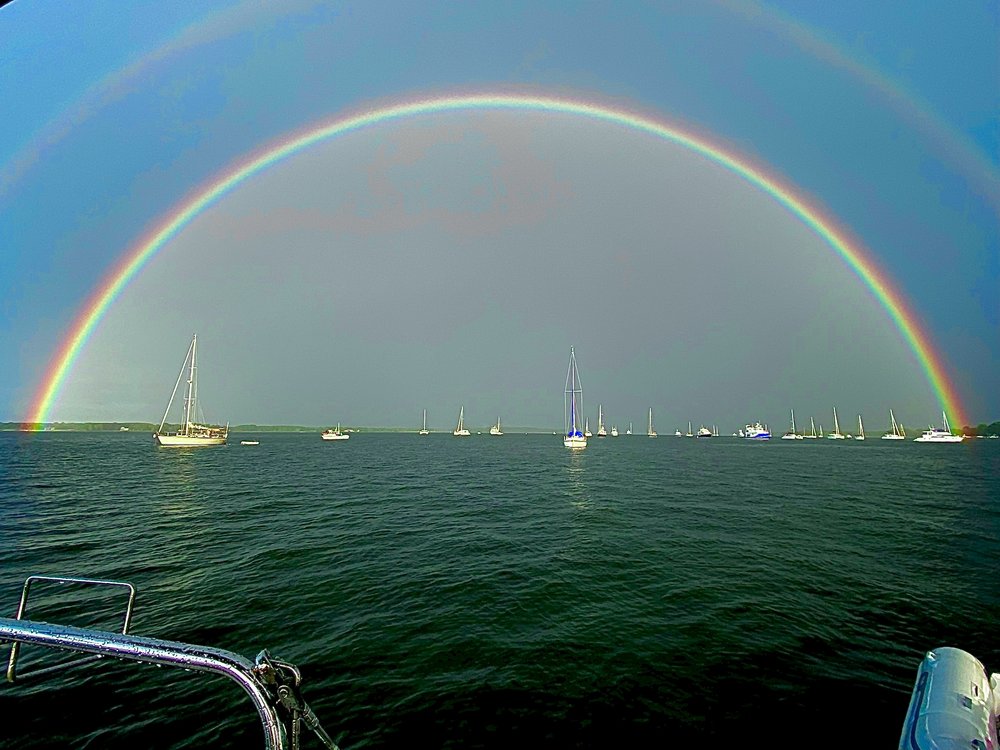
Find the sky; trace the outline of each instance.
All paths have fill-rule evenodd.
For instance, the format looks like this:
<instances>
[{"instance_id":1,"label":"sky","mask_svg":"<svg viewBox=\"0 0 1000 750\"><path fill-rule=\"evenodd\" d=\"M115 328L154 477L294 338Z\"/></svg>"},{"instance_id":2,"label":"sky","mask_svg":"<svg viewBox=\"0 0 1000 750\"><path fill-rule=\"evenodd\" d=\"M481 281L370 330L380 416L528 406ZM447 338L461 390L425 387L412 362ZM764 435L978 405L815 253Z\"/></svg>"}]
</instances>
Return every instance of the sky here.
<instances>
[{"instance_id":1,"label":"sky","mask_svg":"<svg viewBox=\"0 0 1000 750\"><path fill-rule=\"evenodd\" d=\"M863 413L869 433L887 428L889 408L909 427L940 423L941 402L917 356L872 290L818 232L763 189L694 150L617 123L564 112L469 108L382 121L317 143L250 175L191 218L114 298L67 371L47 416L54 421L159 421L193 333L199 336L199 397L207 420L238 423L417 427L426 408L431 429L451 429L462 406L470 429L485 429L500 416L505 425L558 429L569 348L575 347L590 419L601 405L609 425L644 424L650 407L660 434L706 423L727 433L757 419L784 430L790 415L831 428L835 406L846 429ZM5 365L0 372L0 420L28 420L57 357L90 299L128 255L205 186L294 134L355 114L409 101L482 93L555 97L633 113L694 135L778 181L849 237L910 308L971 422L1000 419L1000 12L995 3L755 3L358 2L60 3L17 0L0 8L0 329Z\"/></svg>"}]
</instances>

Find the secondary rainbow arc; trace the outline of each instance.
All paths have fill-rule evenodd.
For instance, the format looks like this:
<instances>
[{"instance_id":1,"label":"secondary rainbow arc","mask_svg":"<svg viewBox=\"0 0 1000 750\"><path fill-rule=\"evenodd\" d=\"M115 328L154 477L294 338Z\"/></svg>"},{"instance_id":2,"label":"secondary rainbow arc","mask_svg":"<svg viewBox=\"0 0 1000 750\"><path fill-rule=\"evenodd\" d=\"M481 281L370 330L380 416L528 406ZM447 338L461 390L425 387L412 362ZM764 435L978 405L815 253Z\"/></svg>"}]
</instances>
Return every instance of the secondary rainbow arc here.
<instances>
[{"instance_id":1,"label":"secondary rainbow arc","mask_svg":"<svg viewBox=\"0 0 1000 750\"><path fill-rule=\"evenodd\" d=\"M77 357L116 298L152 257L199 214L246 179L296 153L325 140L363 128L415 116L469 110L511 110L562 113L612 123L654 136L689 149L734 173L765 192L820 236L849 266L873 293L917 358L930 385L953 423L964 424L960 399L926 333L921 328L918 319L871 257L835 222L781 180L768 174L732 150L725 150L711 140L646 115L591 102L549 96L488 94L431 97L393 104L330 120L276 141L239 162L177 205L154 229L126 251L122 260L105 278L85 304L52 359L36 395L29 422L41 430Z\"/></svg>"}]
</instances>

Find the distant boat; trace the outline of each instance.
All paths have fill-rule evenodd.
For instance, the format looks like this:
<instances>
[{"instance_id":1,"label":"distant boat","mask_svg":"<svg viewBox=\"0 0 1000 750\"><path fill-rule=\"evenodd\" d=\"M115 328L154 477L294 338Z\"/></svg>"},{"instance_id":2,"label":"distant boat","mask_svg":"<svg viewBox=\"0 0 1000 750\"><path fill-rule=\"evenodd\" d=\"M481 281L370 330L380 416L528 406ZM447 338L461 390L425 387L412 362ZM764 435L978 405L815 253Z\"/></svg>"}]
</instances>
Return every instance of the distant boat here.
<instances>
[{"instance_id":1,"label":"distant boat","mask_svg":"<svg viewBox=\"0 0 1000 750\"><path fill-rule=\"evenodd\" d=\"M259 441L253 440L243 440L240 444L244 446L254 446L259 445Z\"/></svg>"},{"instance_id":2,"label":"distant boat","mask_svg":"<svg viewBox=\"0 0 1000 750\"><path fill-rule=\"evenodd\" d=\"M587 439L584 433L580 431L578 421L579 415L583 408L583 393L576 362L574 350L571 346L571 352L564 395L564 424L565 428L563 442L565 447L572 449L585 449L587 444Z\"/></svg>"},{"instance_id":3,"label":"distant boat","mask_svg":"<svg viewBox=\"0 0 1000 750\"><path fill-rule=\"evenodd\" d=\"M686 437L693 437L692 428L691 422L689 421L688 429L687 430Z\"/></svg>"},{"instance_id":4,"label":"distant boat","mask_svg":"<svg viewBox=\"0 0 1000 750\"><path fill-rule=\"evenodd\" d=\"M811 426L811 431L809 435L802 435L801 437L805 439L816 439L820 436L817 435L815 423L813 417L810 418Z\"/></svg>"},{"instance_id":5,"label":"distant boat","mask_svg":"<svg viewBox=\"0 0 1000 750\"><path fill-rule=\"evenodd\" d=\"M500 419L499 415L496 424L490 428L490 435L501 436L505 433L502 432Z\"/></svg>"},{"instance_id":6,"label":"distant boat","mask_svg":"<svg viewBox=\"0 0 1000 750\"><path fill-rule=\"evenodd\" d=\"M629 427L627 431L626 430L626 435L633 435L632 422L630 421Z\"/></svg>"},{"instance_id":7,"label":"distant boat","mask_svg":"<svg viewBox=\"0 0 1000 750\"><path fill-rule=\"evenodd\" d=\"M197 412L196 408L198 368L196 364L197 346L197 335L195 333L186 355L162 420L153 437L157 444L164 447L196 447L226 445L229 424L224 427L203 425L195 421ZM181 428L176 433L164 433L163 428L185 370L188 369L187 392L184 401L184 409Z\"/></svg>"},{"instance_id":8,"label":"distant boat","mask_svg":"<svg viewBox=\"0 0 1000 750\"><path fill-rule=\"evenodd\" d=\"M328 441L348 440L350 436L349 434L341 431L339 422L335 429L328 429L321 433L322 439Z\"/></svg>"},{"instance_id":9,"label":"distant boat","mask_svg":"<svg viewBox=\"0 0 1000 750\"><path fill-rule=\"evenodd\" d=\"M763 425L759 421L752 425L750 424L745 425L742 436L747 439L760 440L769 440L771 435L767 427Z\"/></svg>"},{"instance_id":10,"label":"distant boat","mask_svg":"<svg viewBox=\"0 0 1000 750\"><path fill-rule=\"evenodd\" d=\"M618 429L616 425L613 425L613 426L610 433L612 437L618 437L619 433Z\"/></svg>"},{"instance_id":11,"label":"distant boat","mask_svg":"<svg viewBox=\"0 0 1000 750\"><path fill-rule=\"evenodd\" d=\"M835 406L833 409L833 413L835 425L834 432L826 435L827 439L841 440L846 439L844 435L840 433L839 422Z\"/></svg>"},{"instance_id":12,"label":"distant boat","mask_svg":"<svg viewBox=\"0 0 1000 750\"><path fill-rule=\"evenodd\" d=\"M599 405L598 429L597 433L597 437L607 437L607 432L604 423L602 405Z\"/></svg>"},{"instance_id":13,"label":"distant boat","mask_svg":"<svg viewBox=\"0 0 1000 750\"><path fill-rule=\"evenodd\" d=\"M930 427L918 437L914 439L914 442L930 442L953 443L958 443L964 441L964 435L961 434L957 435L952 434L946 413L942 411L943 428Z\"/></svg>"},{"instance_id":14,"label":"distant boat","mask_svg":"<svg viewBox=\"0 0 1000 750\"><path fill-rule=\"evenodd\" d=\"M683 437L683 435L679 429L676 429L674 435L676 437Z\"/></svg>"},{"instance_id":15,"label":"distant boat","mask_svg":"<svg viewBox=\"0 0 1000 750\"><path fill-rule=\"evenodd\" d=\"M859 424L859 428L858 435L855 436L854 439L860 441L865 441L865 436L863 428L862 418L860 413L858 417Z\"/></svg>"},{"instance_id":16,"label":"distant boat","mask_svg":"<svg viewBox=\"0 0 1000 750\"><path fill-rule=\"evenodd\" d=\"M657 434L653 427L653 422L652 409L650 406L648 420L647 437L653 438L657 437Z\"/></svg>"},{"instance_id":17,"label":"distant boat","mask_svg":"<svg viewBox=\"0 0 1000 750\"><path fill-rule=\"evenodd\" d=\"M890 409L890 414L891 426L890 431L882 435L880 439L887 440L905 440L905 432L902 426L896 422L892 409Z\"/></svg>"},{"instance_id":18,"label":"distant boat","mask_svg":"<svg viewBox=\"0 0 1000 750\"><path fill-rule=\"evenodd\" d=\"M781 439L786 440L800 440L804 437L796 432L794 417L794 411L792 408L791 413L791 423L789 431L783 434Z\"/></svg>"},{"instance_id":19,"label":"distant boat","mask_svg":"<svg viewBox=\"0 0 1000 750\"><path fill-rule=\"evenodd\" d=\"M423 416L422 427L420 431L419 429L418 435L428 435L429 431L426 426L426 408L423 411Z\"/></svg>"},{"instance_id":20,"label":"distant boat","mask_svg":"<svg viewBox=\"0 0 1000 750\"><path fill-rule=\"evenodd\" d=\"M584 435L587 438L593 437L593 433L590 431L589 426L589 418L587 418L585 422L585 426Z\"/></svg>"},{"instance_id":21,"label":"distant boat","mask_svg":"<svg viewBox=\"0 0 1000 750\"><path fill-rule=\"evenodd\" d=\"M703 438L714 437L713 432L709 429L702 425L698 430L696 434L696 438Z\"/></svg>"},{"instance_id":22,"label":"distant boat","mask_svg":"<svg viewBox=\"0 0 1000 750\"><path fill-rule=\"evenodd\" d=\"M471 434L469 430L464 427L464 404L460 409L460 413L457 425L453 432L453 436L470 436Z\"/></svg>"},{"instance_id":23,"label":"distant boat","mask_svg":"<svg viewBox=\"0 0 1000 750\"><path fill-rule=\"evenodd\" d=\"M130 430L130 428L126 426L121 426L119 429L120 431L125 432Z\"/></svg>"},{"instance_id":24,"label":"distant boat","mask_svg":"<svg viewBox=\"0 0 1000 750\"><path fill-rule=\"evenodd\" d=\"M718 437L719 435L718 429L716 425L713 425L713 435L714 437Z\"/></svg>"}]
</instances>

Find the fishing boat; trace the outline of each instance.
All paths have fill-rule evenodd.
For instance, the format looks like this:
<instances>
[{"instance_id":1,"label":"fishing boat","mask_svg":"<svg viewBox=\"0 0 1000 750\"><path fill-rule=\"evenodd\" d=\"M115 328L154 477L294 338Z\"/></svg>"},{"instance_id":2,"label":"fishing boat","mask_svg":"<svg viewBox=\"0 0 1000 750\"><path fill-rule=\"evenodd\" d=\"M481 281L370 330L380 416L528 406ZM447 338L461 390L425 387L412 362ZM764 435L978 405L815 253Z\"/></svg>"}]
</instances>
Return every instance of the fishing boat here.
<instances>
[{"instance_id":1,"label":"fishing boat","mask_svg":"<svg viewBox=\"0 0 1000 750\"><path fill-rule=\"evenodd\" d=\"M882 435L880 439L887 440L905 440L905 432L901 424L898 424L894 416L892 409L890 409L890 416L891 424L890 431Z\"/></svg>"},{"instance_id":2,"label":"fishing boat","mask_svg":"<svg viewBox=\"0 0 1000 750\"><path fill-rule=\"evenodd\" d=\"M741 437L754 440L769 440L771 436L768 428L758 421L754 424L746 424L743 430Z\"/></svg>"},{"instance_id":3,"label":"fishing boat","mask_svg":"<svg viewBox=\"0 0 1000 750\"><path fill-rule=\"evenodd\" d=\"M963 434L953 435L946 414L943 410L942 414L943 428L930 427L918 437L914 439L914 442L958 443L964 440Z\"/></svg>"},{"instance_id":4,"label":"fishing boat","mask_svg":"<svg viewBox=\"0 0 1000 750\"><path fill-rule=\"evenodd\" d=\"M696 434L696 438L708 438L714 436L713 432L709 429L702 425L698 430Z\"/></svg>"},{"instance_id":5,"label":"fishing boat","mask_svg":"<svg viewBox=\"0 0 1000 750\"><path fill-rule=\"evenodd\" d=\"M844 440L845 436L841 433L840 434L839 423L836 409L834 406L833 412L835 427L833 432L826 435L827 439L840 440Z\"/></svg>"},{"instance_id":6,"label":"fishing boat","mask_svg":"<svg viewBox=\"0 0 1000 750\"><path fill-rule=\"evenodd\" d=\"M800 436L804 439L816 439L820 436L817 434L815 422L813 417L810 417L811 429L810 434Z\"/></svg>"},{"instance_id":7,"label":"fishing boat","mask_svg":"<svg viewBox=\"0 0 1000 750\"><path fill-rule=\"evenodd\" d=\"M786 440L801 440L804 436L798 434L796 431L794 416L794 411L792 408L791 413L790 430L783 434L781 439Z\"/></svg>"},{"instance_id":8,"label":"fishing boat","mask_svg":"<svg viewBox=\"0 0 1000 750\"><path fill-rule=\"evenodd\" d=\"M490 435L501 436L505 433L502 432L500 419L499 415L496 424L490 428Z\"/></svg>"},{"instance_id":9,"label":"fishing boat","mask_svg":"<svg viewBox=\"0 0 1000 750\"><path fill-rule=\"evenodd\" d=\"M348 440L350 436L348 433L342 431L339 422L335 429L328 429L321 433L322 439L326 441L335 441Z\"/></svg>"},{"instance_id":10,"label":"fishing boat","mask_svg":"<svg viewBox=\"0 0 1000 750\"><path fill-rule=\"evenodd\" d=\"M461 406L457 425L453 432L453 436L470 436L471 434L464 424L464 405Z\"/></svg>"},{"instance_id":11,"label":"fishing boat","mask_svg":"<svg viewBox=\"0 0 1000 750\"><path fill-rule=\"evenodd\" d=\"M604 423L603 416L603 412L602 405L599 405L598 428L597 433L597 437L601 438L607 436L607 432Z\"/></svg>"},{"instance_id":12,"label":"fishing boat","mask_svg":"<svg viewBox=\"0 0 1000 750\"><path fill-rule=\"evenodd\" d=\"M650 406L648 420L647 437L653 438L657 437L657 434L653 427L653 422L652 409Z\"/></svg>"},{"instance_id":13,"label":"fishing boat","mask_svg":"<svg viewBox=\"0 0 1000 750\"><path fill-rule=\"evenodd\" d=\"M565 447L572 449L584 449L587 445L587 437L579 428L579 415L583 408L583 395L582 384L578 372L574 349L571 346L571 352L568 369L564 394L564 432L563 443Z\"/></svg>"},{"instance_id":14,"label":"fishing boat","mask_svg":"<svg viewBox=\"0 0 1000 750\"><path fill-rule=\"evenodd\" d=\"M858 433L854 438L855 440L860 441L864 441L865 437L861 415L859 413L858 419L859 425L859 429Z\"/></svg>"},{"instance_id":15,"label":"fishing boat","mask_svg":"<svg viewBox=\"0 0 1000 750\"><path fill-rule=\"evenodd\" d=\"M428 435L429 431L426 426L426 409L423 410L423 415L422 428L418 431L418 435Z\"/></svg>"},{"instance_id":16,"label":"fishing boat","mask_svg":"<svg viewBox=\"0 0 1000 750\"><path fill-rule=\"evenodd\" d=\"M225 445L227 441L229 425L222 426L212 426L198 423L196 403L198 391L197 377L198 373L196 361L197 351L197 334L194 334L160 424L153 436L154 440L161 447L199 447ZM177 432L164 432L164 427L181 381L185 373L187 369L187 387L181 424Z\"/></svg>"}]
</instances>

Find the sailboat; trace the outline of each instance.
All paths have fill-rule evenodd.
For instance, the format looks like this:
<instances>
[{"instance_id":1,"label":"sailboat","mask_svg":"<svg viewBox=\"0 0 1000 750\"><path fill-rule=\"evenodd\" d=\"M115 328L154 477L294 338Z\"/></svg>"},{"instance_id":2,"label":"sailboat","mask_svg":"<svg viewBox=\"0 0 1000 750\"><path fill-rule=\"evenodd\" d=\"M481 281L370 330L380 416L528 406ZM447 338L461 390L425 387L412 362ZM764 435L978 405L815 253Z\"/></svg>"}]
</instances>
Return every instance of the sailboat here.
<instances>
[{"instance_id":1,"label":"sailboat","mask_svg":"<svg viewBox=\"0 0 1000 750\"><path fill-rule=\"evenodd\" d=\"M791 413L791 423L790 430L783 434L781 439L786 440L801 440L805 436L799 435L796 431L794 417L794 411L792 408Z\"/></svg>"},{"instance_id":2,"label":"sailboat","mask_svg":"<svg viewBox=\"0 0 1000 750\"><path fill-rule=\"evenodd\" d=\"M647 434L648 437L653 438L657 437L657 434L653 428L652 407L649 411Z\"/></svg>"},{"instance_id":3,"label":"sailboat","mask_svg":"<svg viewBox=\"0 0 1000 750\"><path fill-rule=\"evenodd\" d=\"M584 436L588 438L592 437L593 435L589 428L589 418L590 417L586 418L585 425Z\"/></svg>"},{"instance_id":4,"label":"sailboat","mask_svg":"<svg viewBox=\"0 0 1000 750\"><path fill-rule=\"evenodd\" d=\"M602 405L599 405L599 411L598 424L597 437L601 438L607 436L607 432L604 423L603 418L603 414Z\"/></svg>"},{"instance_id":5,"label":"sailboat","mask_svg":"<svg viewBox=\"0 0 1000 750\"><path fill-rule=\"evenodd\" d=\"M626 430L626 435L632 435L633 433L633 423L630 421L629 427L627 431Z\"/></svg>"},{"instance_id":6,"label":"sailboat","mask_svg":"<svg viewBox=\"0 0 1000 750\"><path fill-rule=\"evenodd\" d=\"M501 436L505 433L502 432L500 419L499 415L496 424L490 428L490 435Z\"/></svg>"},{"instance_id":7,"label":"sailboat","mask_svg":"<svg viewBox=\"0 0 1000 750\"><path fill-rule=\"evenodd\" d=\"M423 416L422 427L418 434L421 435L428 435L429 431L426 426L426 408L423 411Z\"/></svg>"},{"instance_id":8,"label":"sailboat","mask_svg":"<svg viewBox=\"0 0 1000 750\"><path fill-rule=\"evenodd\" d=\"M905 432L902 426L896 422L892 409L890 409L891 431L882 435L880 439L887 440L905 440Z\"/></svg>"},{"instance_id":9,"label":"sailboat","mask_svg":"<svg viewBox=\"0 0 1000 750\"><path fill-rule=\"evenodd\" d=\"M855 436L854 439L860 441L865 441L865 436L863 428L862 418L860 413L858 419L859 423L859 428L858 435Z\"/></svg>"},{"instance_id":10,"label":"sailboat","mask_svg":"<svg viewBox=\"0 0 1000 750\"><path fill-rule=\"evenodd\" d=\"M833 409L833 413L835 424L834 432L826 435L827 439L841 440L846 439L844 435L840 433L839 422L835 406Z\"/></svg>"},{"instance_id":11,"label":"sailboat","mask_svg":"<svg viewBox=\"0 0 1000 750\"><path fill-rule=\"evenodd\" d=\"M563 443L565 447L573 449L585 449L587 444L587 438L579 429L578 419L583 407L582 384L579 377L574 350L571 346L571 352L564 395L564 434Z\"/></svg>"},{"instance_id":12,"label":"sailboat","mask_svg":"<svg viewBox=\"0 0 1000 750\"><path fill-rule=\"evenodd\" d=\"M468 436L471 434L469 430L464 427L464 404L460 409L460 413L457 425L453 432L453 436Z\"/></svg>"},{"instance_id":13,"label":"sailboat","mask_svg":"<svg viewBox=\"0 0 1000 750\"><path fill-rule=\"evenodd\" d=\"M195 447L225 445L227 440L229 424L224 427L203 425L196 422L197 376L196 356L197 352L197 334L194 334L180 371L171 396L158 429L152 436L158 445L166 447ZM187 389L184 401L183 422L176 433L164 433L163 428L186 368L188 372Z\"/></svg>"},{"instance_id":14,"label":"sailboat","mask_svg":"<svg viewBox=\"0 0 1000 750\"><path fill-rule=\"evenodd\" d=\"M321 433L322 439L327 441L334 440L349 440L350 435L341 431L339 422L336 429L328 429Z\"/></svg>"},{"instance_id":15,"label":"sailboat","mask_svg":"<svg viewBox=\"0 0 1000 750\"><path fill-rule=\"evenodd\" d=\"M965 439L963 434L956 435L952 434L946 413L942 411L943 428L930 427L918 437L914 439L914 442L932 442L955 443L961 442Z\"/></svg>"},{"instance_id":16,"label":"sailboat","mask_svg":"<svg viewBox=\"0 0 1000 750\"><path fill-rule=\"evenodd\" d=\"M813 417L810 417L811 430L810 434L800 436L805 439L815 439L819 437L819 435L817 435L815 423Z\"/></svg>"},{"instance_id":17,"label":"sailboat","mask_svg":"<svg viewBox=\"0 0 1000 750\"><path fill-rule=\"evenodd\" d=\"M687 430L686 437L691 437L693 436L691 422L689 421L688 429Z\"/></svg>"}]
</instances>

